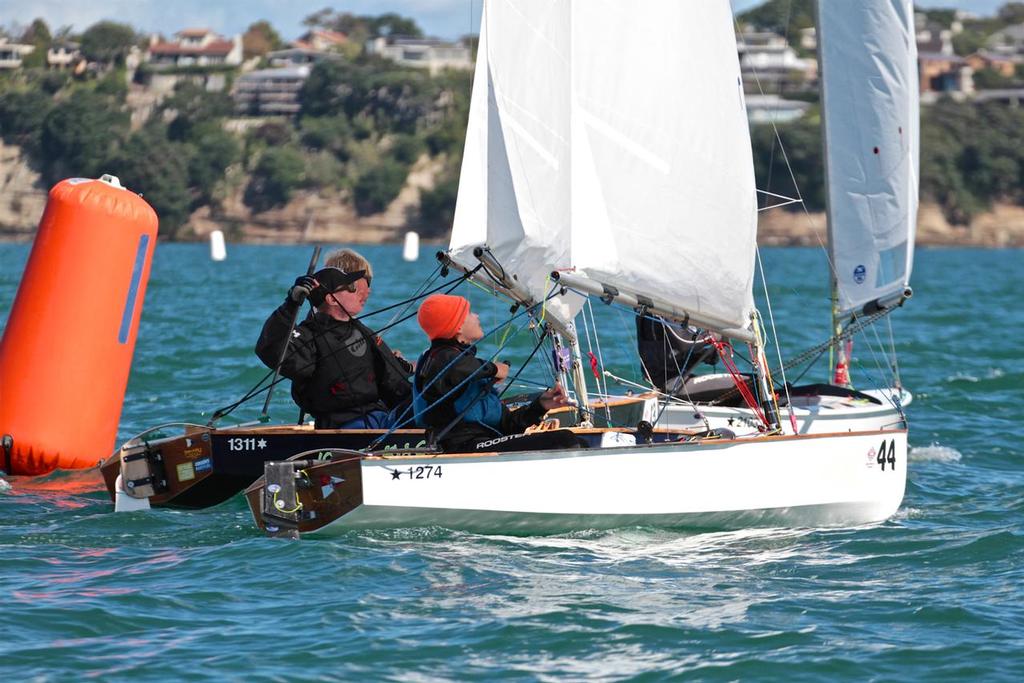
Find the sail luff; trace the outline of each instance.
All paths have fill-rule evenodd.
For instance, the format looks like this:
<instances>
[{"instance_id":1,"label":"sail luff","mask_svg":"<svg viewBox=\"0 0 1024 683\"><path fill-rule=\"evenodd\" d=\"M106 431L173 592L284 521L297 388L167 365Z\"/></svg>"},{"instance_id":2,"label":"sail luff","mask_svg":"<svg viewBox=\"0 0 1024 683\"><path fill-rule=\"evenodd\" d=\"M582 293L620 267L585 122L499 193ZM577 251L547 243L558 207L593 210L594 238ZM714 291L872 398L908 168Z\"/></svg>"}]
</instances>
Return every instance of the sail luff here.
<instances>
[{"instance_id":1,"label":"sail luff","mask_svg":"<svg viewBox=\"0 0 1024 683\"><path fill-rule=\"evenodd\" d=\"M823 135L825 156L830 255L839 317L844 317L875 302L892 299L908 288L912 267L918 192L919 122L915 32L913 28L913 9L911 0L865 0L854 3L837 0L817 0L819 57L821 66Z\"/></svg>"}]
</instances>

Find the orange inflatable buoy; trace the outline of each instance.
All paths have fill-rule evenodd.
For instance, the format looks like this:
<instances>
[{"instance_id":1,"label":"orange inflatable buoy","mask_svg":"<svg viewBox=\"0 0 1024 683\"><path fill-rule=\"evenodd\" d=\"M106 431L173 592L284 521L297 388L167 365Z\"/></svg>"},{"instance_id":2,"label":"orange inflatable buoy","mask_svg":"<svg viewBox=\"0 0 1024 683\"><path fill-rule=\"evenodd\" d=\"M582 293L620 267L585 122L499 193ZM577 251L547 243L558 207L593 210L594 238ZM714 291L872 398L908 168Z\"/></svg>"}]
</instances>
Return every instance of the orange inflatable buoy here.
<instances>
[{"instance_id":1,"label":"orange inflatable buoy","mask_svg":"<svg viewBox=\"0 0 1024 683\"><path fill-rule=\"evenodd\" d=\"M77 469L94 466L113 451L158 227L156 212L141 198L123 188L116 177L104 175L100 180L77 178L63 180L52 188L0 345L0 469L15 475L37 475L60 468Z\"/></svg>"}]
</instances>

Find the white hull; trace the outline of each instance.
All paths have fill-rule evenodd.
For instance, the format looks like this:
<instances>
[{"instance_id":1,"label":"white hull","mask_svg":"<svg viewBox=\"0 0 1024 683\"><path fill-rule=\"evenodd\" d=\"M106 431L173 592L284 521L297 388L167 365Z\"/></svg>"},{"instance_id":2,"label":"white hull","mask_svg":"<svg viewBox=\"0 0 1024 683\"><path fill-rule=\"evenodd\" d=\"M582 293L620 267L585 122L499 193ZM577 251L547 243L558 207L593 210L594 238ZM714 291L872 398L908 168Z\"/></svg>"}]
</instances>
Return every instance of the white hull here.
<instances>
[{"instance_id":1,"label":"white hull","mask_svg":"<svg viewBox=\"0 0 1024 683\"><path fill-rule=\"evenodd\" d=\"M826 434L881 430L907 429L906 419L888 399L894 389L863 391L880 400L881 405L858 399L831 396L813 397L793 397L793 413L799 434ZM698 406L699 411L689 405L673 402L668 404L657 423L657 427L665 429L728 429L739 435L756 434L761 422L749 408L713 406ZM792 433L788 409L783 405L780 417L784 433ZM910 392L901 391L901 406L905 407L913 400ZM651 417L655 417L665 404L658 402L651 409Z\"/></svg>"},{"instance_id":2,"label":"white hull","mask_svg":"<svg viewBox=\"0 0 1024 683\"><path fill-rule=\"evenodd\" d=\"M570 530L645 525L684 527L790 526L794 527L849 526L884 521L896 511L903 497L906 480L907 432L897 431L797 437L789 436L548 452L422 457L367 457L361 464L363 504L321 530L375 527L440 526L480 532L556 533ZM883 446L895 465L877 463L877 454Z\"/></svg>"}]
</instances>

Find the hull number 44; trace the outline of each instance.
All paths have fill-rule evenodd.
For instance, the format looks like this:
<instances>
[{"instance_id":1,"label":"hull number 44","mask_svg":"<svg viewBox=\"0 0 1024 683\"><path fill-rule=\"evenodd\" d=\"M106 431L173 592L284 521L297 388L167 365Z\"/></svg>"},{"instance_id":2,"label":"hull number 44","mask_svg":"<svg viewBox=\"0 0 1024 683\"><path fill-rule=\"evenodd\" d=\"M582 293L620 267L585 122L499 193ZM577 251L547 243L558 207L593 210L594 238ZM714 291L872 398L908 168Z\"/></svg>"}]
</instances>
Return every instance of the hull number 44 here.
<instances>
[{"instance_id":1,"label":"hull number 44","mask_svg":"<svg viewBox=\"0 0 1024 683\"><path fill-rule=\"evenodd\" d=\"M895 443L895 439L884 439L879 447L875 460L881 467L882 471L886 470L887 463L891 471L895 471L896 466Z\"/></svg>"}]
</instances>

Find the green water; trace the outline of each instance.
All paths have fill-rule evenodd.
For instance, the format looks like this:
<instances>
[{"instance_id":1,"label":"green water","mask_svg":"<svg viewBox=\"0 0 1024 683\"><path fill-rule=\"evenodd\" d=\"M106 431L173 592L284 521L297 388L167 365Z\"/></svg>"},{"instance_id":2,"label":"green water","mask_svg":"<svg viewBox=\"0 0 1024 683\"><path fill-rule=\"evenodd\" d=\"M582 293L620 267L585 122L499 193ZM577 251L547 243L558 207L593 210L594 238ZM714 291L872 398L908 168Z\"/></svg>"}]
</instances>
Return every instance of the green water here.
<instances>
[{"instance_id":1,"label":"green water","mask_svg":"<svg viewBox=\"0 0 1024 683\"><path fill-rule=\"evenodd\" d=\"M922 250L916 256L913 299L892 317L903 382L916 396L909 412L911 452L907 494L896 518L875 527L839 530L767 530L702 533L635 528L547 537L480 536L436 528L358 533L294 543L259 536L240 497L203 512L155 511L114 516L106 495L89 473L60 473L37 479L5 477L0 492L0 669L10 680L624 680L1019 680L1024 671L1024 494L1020 447L1024 346L1020 251ZM263 319L310 258L306 247L232 246L224 263L212 263L203 245L158 246L120 427L121 439L165 420L206 420L213 409L233 401L265 374L251 350ZM822 255L814 249L768 249L763 254L782 345L793 353L821 340L829 320ZM371 309L405 297L434 270L433 259L404 264L398 247L363 248L376 267ZM636 376L628 314L598 306L602 354L615 374ZM0 245L0 320L5 321L28 251L27 245ZM872 335L855 346L854 378L866 386L885 377ZM389 343L414 357L425 343L413 321L388 332ZM478 291L472 297L486 329L500 325L508 306ZM289 421L296 413L284 390L273 399L273 417ZM524 340L509 351L512 362L522 362L530 347ZM241 421L259 413L261 400L234 414ZM816 368L804 380L824 380L825 368Z\"/></svg>"}]
</instances>

